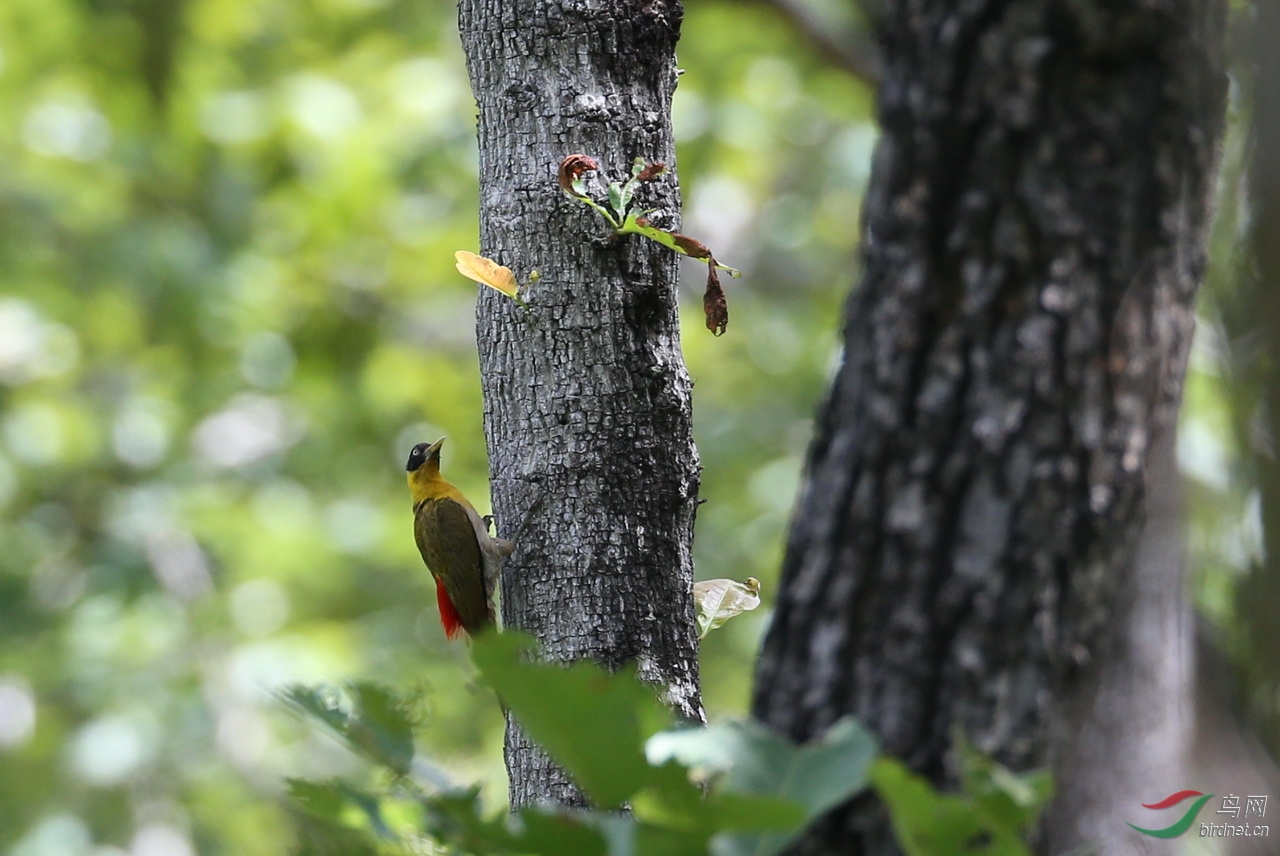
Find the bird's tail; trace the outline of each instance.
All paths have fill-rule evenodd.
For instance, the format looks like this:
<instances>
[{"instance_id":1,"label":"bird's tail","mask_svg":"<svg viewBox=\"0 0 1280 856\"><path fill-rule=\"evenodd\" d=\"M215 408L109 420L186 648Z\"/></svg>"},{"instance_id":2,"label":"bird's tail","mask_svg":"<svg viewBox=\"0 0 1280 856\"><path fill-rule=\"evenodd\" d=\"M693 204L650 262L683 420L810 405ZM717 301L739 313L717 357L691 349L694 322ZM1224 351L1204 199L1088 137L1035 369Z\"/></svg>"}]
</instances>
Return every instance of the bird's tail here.
<instances>
[{"instance_id":1,"label":"bird's tail","mask_svg":"<svg viewBox=\"0 0 1280 856\"><path fill-rule=\"evenodd\" d=\"M442 625L447 639L452 640L465 630L461 617L449 596L441 580L437 577L436 582L438 606Z\"/></svg>"}]
</instances>

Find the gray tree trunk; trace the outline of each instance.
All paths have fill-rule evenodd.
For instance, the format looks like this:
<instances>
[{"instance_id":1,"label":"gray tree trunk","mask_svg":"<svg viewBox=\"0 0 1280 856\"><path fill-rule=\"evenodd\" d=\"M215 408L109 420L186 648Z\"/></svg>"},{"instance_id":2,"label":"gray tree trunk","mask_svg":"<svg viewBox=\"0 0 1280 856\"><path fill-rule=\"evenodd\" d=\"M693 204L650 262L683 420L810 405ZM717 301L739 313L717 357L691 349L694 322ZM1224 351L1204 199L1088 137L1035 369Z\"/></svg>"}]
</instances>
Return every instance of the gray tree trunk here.
<instances>
[{"instance_id":1,"label":"gray tree trunk","mask_svg":"<svg viewBox=\"0 0 1280 856\"><path fill-rule=\"evenodd\" d=\"M922 0L888 5L879 27L883 53L879 143L865 207L864 274L846 309L843 361L819 422L788 546L777 608L760 660L754 702L756 716L800 739L812 737L849 711L870 725L889 751L940 784L956 780L951 742L956 730L1015 770L1056 762L1054 737L1070 731L1057 717L1094 677L1120 592L1141 591L1132 579L1150 447L1175 418L1193 326L1193 301L1205 264L1205 238L1226 87L1219 57L1224 4L1217 0L1172 2ZM799 853L898 853L882 810L865 800L833 814L798 846Z\"/></svg>"},{"instance_id":2,"label":"gray tree trunk","mask_svg":"<svg viewBox=\"0 0 1280 856\"><path fill-rule=\"evenodd\" d=\"M606 247L593 243L606 229L597 215L559 191L557 166L568 154L587 153L613 178L628 173L635 156L675 165L670 109L677 73L673 56L683 10L677 0L618 0L604 4L562 0L461 0L460 31L479 112L481 253L511 268L523 282L535 268L542 275L527 293L528 311L486 288L477 307L477 326L493 504L501 533L518 542L501 579L504 622L536 636L554 662L590 658L613 668L638 660L641 678L657 685L680 716L702 722L692 595L692 539L700 469L691 431L691 382L680 350L676 295L677 263L671 251L633 236ZM512 807L543 800L582 803L580 791L509 720L506 749ZM668 224L678 224L679 196L674 171L642 189L646 206L661 208Z\"/></svg>"}]
</instances>

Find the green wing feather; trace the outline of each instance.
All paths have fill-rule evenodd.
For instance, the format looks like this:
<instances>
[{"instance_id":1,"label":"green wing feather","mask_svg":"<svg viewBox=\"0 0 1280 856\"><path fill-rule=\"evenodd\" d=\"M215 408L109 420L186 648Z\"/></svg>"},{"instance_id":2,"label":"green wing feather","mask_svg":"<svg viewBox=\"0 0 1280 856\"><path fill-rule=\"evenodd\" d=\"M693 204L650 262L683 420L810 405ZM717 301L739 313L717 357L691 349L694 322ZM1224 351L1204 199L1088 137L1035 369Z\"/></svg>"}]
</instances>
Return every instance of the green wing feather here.
<instances>
[{"instance_id":1,"label":"green wing feather","mask_svg":"<svg viewBox=\"0 0 1280 856\"><path fill-rule=\"evenodd\" d=\"M441 581L463 623L468 634L473 636L493 623L492 608L485 591L483 558L475 530L465 508L451 499L427 500L420 502L415 510L415 538L423 559L433 575Z\"/></svg>"}]
</instances>

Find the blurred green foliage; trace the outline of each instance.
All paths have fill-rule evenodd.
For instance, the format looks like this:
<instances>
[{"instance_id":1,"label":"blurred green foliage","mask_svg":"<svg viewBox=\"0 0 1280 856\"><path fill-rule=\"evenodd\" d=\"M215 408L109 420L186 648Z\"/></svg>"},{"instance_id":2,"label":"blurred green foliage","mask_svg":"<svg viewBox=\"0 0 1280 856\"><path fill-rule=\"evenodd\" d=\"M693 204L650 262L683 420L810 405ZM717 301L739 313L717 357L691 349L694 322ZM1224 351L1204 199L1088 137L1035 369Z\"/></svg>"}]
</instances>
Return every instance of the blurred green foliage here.
<instances>
[{"instance_id":1,"label":"blurred green foliage","mask_svg":"<svg viewBox=\"0 0 1280 856\"><path fill-rule=\"evenodd\" d=\"M0 849L13 856L280 854L296 835L282 795L286 776L318 781L353 772L361 762L290 716L274 694L287 683L365 679L424 694L418 749L444 777L482 782L491 805L503 801L500 713L476 684L464 647L442 639L431 588L414 546L401 466L411 443L448 434L448 476L485 506L485 460L472 314L476 288L453 270L453 250L477 248L474 112L450 4L416 0L6 0L0 15ZM687 228L746 274L727 286L734 326L719 340L702 328L699 302L706 268L687 262L686 353L695 381L696 433L705 469L696 551L700 577L761 578L769 602L811 417L834 357L837 308L855 277L856 214L874 137L867 89L823 63L766 9L705 1L688 6L675 115ZM718 716L745 710L753 651L767 616L762 608L707 638L703 663L708 706Z\"/></svg>"},{"instance_id":2,"label":"blurred green foliage","mask_svg":"<svg viewBox=\"0 0 1280 856\"><path fill-rule=\"evenodd\" d=\"M1029 856L1024 839L1050 794L1046 774L1014 775L967 745L961 749L962 793L944 796L895 760L878 756L876 739L850 716L834 723L819 740L800 746L756 721L722 721L707 727L672 727L672 713L657 700L655 688L637 682L633 667L611 675L592 662L566 666L534 662L529 638L509 633L476 639L475 660L483 678L533 736L581 786L598 810L535 805L516 812L486 811L477 788L444 787L425 780L414 763L405 764L403 736L412 730L413 703L366 683L340 690L290 688L289 701L372 763L374 774L359 785L338 779L322 782L292 780L289 789L304 829L303 853L370 853L445 852L453 854L551 856L776 856L809 823L873 786L889 808L897 837L910 856Z\"/></svg>"},{"instance_id":3,"label":"blurred green foliage","mask_svg":"<svg viewBox=\"0 0 1280 856\"><path fill-rule=\"evenodd\" d=\"M453 251L477 248L474 113L450 3L410 0L9 0L0 4L0 852L10 856L280 854L306 825L283 797L286 777L321 782L360 771L362 761L288 715L276 694L286 684L362 679L422 693L416 762L440 781L480 781L490 805L502 805L501 718L461 646L442 639L431 588L414 546L401 466L412 442L450 435L445 472L483 507L486 473L472 313L476 287L453 270ZM702 264L685 261L685 353L695 380L695 432L705 468L695 550L700 578L760 578L768 607L814 410L835 360L838 308L856 277L857 216L874 138L869 90L825 62L765 6L705 0L687 4L674 117L687 229L745 274L726 284L733 321L727 336L716 340L701 325ZM1233 456L1212 336L1201 335L1188 392L1190 428L1181 450L1196 481L1194 541L1200 598L1225 627L1234 573L1257 555L1255 495L1219 465ZM714 718L746 711L753 654L769 613L764 608L729 623L703 644L704 695ZM1233 246L1229 227L1215 239L1219 258ZM333 791L309 791L312 804L332 804Z\"/></svg>"}]
</instances>

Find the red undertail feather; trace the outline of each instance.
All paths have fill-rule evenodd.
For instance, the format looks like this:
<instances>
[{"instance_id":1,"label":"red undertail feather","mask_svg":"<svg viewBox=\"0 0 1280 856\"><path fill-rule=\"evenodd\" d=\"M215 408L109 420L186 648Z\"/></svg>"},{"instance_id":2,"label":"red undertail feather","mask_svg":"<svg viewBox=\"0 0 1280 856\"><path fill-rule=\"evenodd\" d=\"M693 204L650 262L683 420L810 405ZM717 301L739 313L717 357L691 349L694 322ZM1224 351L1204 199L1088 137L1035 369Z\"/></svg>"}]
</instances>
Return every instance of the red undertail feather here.
<instances>
[{"instance_id":1,"label":"red undertail feather","mask_svg":"<svg viewBox=\"0 0 1280 856\"><path fill-rule=\"evenodd\" d=\"M465 631L461 618L450 598L441 581L437 578L436 583L438 604L441 620L447 639L452 640Z\"/></svg>"}]
</instances>

